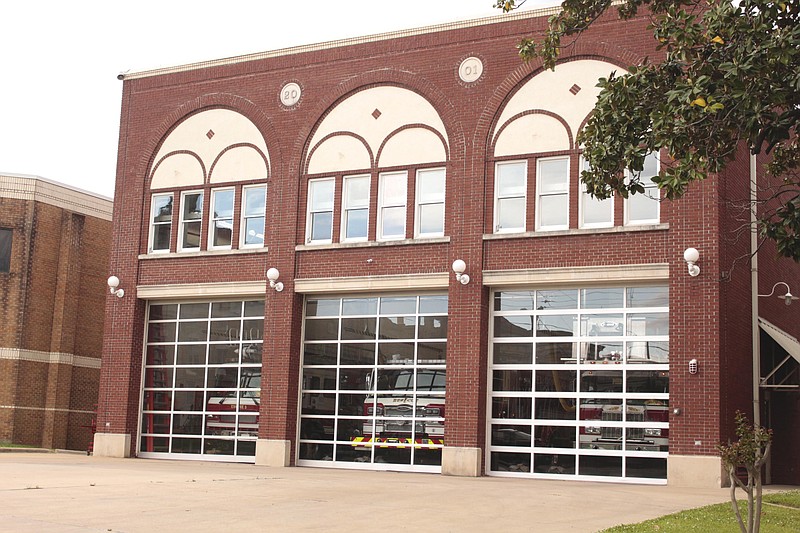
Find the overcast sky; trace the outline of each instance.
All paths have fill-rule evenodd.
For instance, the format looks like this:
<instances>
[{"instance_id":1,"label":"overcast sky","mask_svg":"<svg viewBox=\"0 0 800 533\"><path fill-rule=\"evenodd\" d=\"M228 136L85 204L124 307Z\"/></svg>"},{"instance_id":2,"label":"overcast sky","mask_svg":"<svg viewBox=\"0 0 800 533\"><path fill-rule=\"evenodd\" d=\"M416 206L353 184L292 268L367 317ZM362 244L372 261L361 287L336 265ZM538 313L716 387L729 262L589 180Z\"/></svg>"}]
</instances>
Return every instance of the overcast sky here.
<instances>
[{"instance_id":1,"label":"overcast sky","mask_svg":"<svg viewBox=\"0 0 800 533\"><path fill-rule=\"evenodd\" d=\"M114 190L122 83L117 74L273 50L281 48L501 14L492 6L495 0L455 0L435 2L428 0L377 1L327 0L282 1L278 0L192 0L164 0L100 1L27 0L4 2L0 19L0 173L31 174L110 197ZM528 0L525 10L559 3L551 0Z\"/></svg>"}]
</instances>

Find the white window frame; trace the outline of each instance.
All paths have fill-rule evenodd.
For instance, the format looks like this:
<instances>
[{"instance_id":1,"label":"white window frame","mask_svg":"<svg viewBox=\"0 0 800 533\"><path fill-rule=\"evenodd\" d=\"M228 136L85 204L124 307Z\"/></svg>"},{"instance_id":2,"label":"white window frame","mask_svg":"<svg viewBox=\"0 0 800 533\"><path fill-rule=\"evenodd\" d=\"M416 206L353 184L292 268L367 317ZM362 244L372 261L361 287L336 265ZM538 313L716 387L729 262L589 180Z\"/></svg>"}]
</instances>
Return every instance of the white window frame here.
<instances>
[{"instance_id":1,"label":"white window frame","mask_svg":"<svg viewBox=\"0 0 800 533\"><path fill-rule=\"evenodd\" d=\"M497 476L611 482L623 482L662 485L667 483L667 478L642 478L629 475L626 459L637 457L668 460L669 451L638 450L634 448L610 449L582 447L580 428L589 426L619 428L623 434L630 430L670 430L669 421L641 421L625 419L613 421L575 418L536 418L536 401L568 399L576 401L576 409L580 409L580 400L609 398L627 406L627 401L657 399L665 404L659 408L669 409L670 392L627 392L629 372L669 372L670 366L668 361L637 361L627 350L627 344L634 342L670 342L669 333L647 334L629 327L631 318L636 315L661 314L670 315L669 306L633 306L629 304L626 293L618 307L589 307L582 304L580 294L583 289L597 288L596 284L589 283L587 287L551 287L539 289L546 291L571 291L576 295L576 305L572 308L512 308L500 311L494 304L498 291L490 292L491 310L489 331L488 378L490 385L488 393L488 405L492 406L495 399L510 399L531 398L531 417L509 416L496 417L491 408L487 406L487 450L484 464L488 476ZM549 375L559 371L572 371L577 379L585 372L619 372L626 384L620 392L595 392L583 389L581 384L576 390L560 392L531 389L517 390L496 388L493 382L495 373L508 371L544 372ZM532 433L530 446L492 443L493 425L507 425L533 429L538 425L565 427L575 431L575 446L554 448L536 442ZM532 454L546 455L557 454L575 457L575 471L570 473L556 470L541 472L534 471L532 460L530 470L492 469L493 453ZM529 336L499 335L495 330L497 318L506 318L509 322L527 324L536 329L541 318L557 318L564 315L574 315L572 335L545 337L536 332ZM622 476L607 476L580 473L579 460L587 456L620 457L622 462ZM611 359L608 365L582 357L582 346L600 340L623 346L620 360ZM533 345L531 362L495 362L495 352L498 346L525 344ZM555 343L572 344L573 356L556 362L537 362L536 355L541 344ZM611 322L620 319L624 329L617 332L605 332L600 337L583 330L583 319L605 320L608 316ZM535 287L518 287L509 291L533 292ZM623 289L628 292L632 287L628 286ZM614 286L609 288L619 289L624 287ZM669 446L674 446L674 441L669 441Z\"/></svg>"},{"instance_id":2,"label":"white window frame","mask_svg":"<svg viewBox=\"0 0 800 533\"><path fill-rule=\"evenodd\" d=\"M248 360L248 354L262 350L262 361L266 360L263 350L263 312L249 315L246 306L238 316L191 318L181 318L179 312L172 318L151 319L151 307L163 302L152 302L148 306L145 324L149 332L151 326L171 326L174 332L184 325L206 324L238 322L240 330L233 329L228 337L222 339L213 337L207 341L181 341L175 335L168 339L145 339L146 349L163 347L173 353L168 361L148 361L146 356L142 362L142 394L139 399L139 418L138 433L141 437L164 438L175 437L196 440L204 444L210 440L225 440L234 443L236 455L210 453L201 445L199 454L175 451L146 451L142 438L135 444L139 457L254 463L255 455L239 454L242 444L251 449L255 446L258 421L258 412L245 406L245 398L250 399L247 403L251 408L257 405L260 392L260 381L263 377L262 363L255 358ZM165 394L173 397L181 391L186 392L193 391L202 398L220 394L233 401L216 405L224 407L224 411L209 409L213 402L206 401L188 413L177 410L170 399L168 408L147 406L146 394ZM217 346L233 346L240 355L238 362L215 364L182 362L176 359L177 351L183 346L199 343L206 345L207 349ZM240 373L234 386L212 386L206 382L202 386L185 388L175 382L174 375L181 370L208 371L213 372L221 367L229 371L238 369ZM165 433L151 426L148 431L144 419L162 415L173 416L181 414L200 415L204 420L202 434L183 434L175 432L171 424ZM229 418L221 424L231 426L230 434L210 431L212 422L207 417L221 414ZM166 376L172 376L169 380L159 384L147 384L147 373L155 374L160 371ZM227 300L204 301L174 301L175 306L203 304L213 304ZM262 323L257 332L246 326L253 321ZM233 300L229 303L240 303L245 305L255 300L246 299L243 301Z\"/></svg>"},{"instance_id":3,"label":"white window frame","mask_svg":"<svg viewBox=\"0 0 800 533\"><path fill-rule=\"evenodd\" d=\"M345 176L343 180L341 217L340 232L340 242L360 242L367 241L369 237L369 221L370 217L369 210L369 206L371 195L371 175L355 175L353 176ZM360 211L365 209L367 214L366 221L367 225L365 235L356 237L351 237L347 235L347 229L348 216L351 211ZM350 205L348 192L351 184L358 180L366 180L367 184L367 197Z\"/></svg>"},{"instance_id":4,"label":"white window frame","mask_svg":"<svg viewBox=\"0 0 800 533\"><path fill-rule=\"evenodd\" d=\"M209 208L208 237L207 250L229 250L232 248L233 238L234 216L234 211L236 196L234 187L227 187L225 188L218 188L210 190L211 202ZM231 235L231 244L217 246L213 244L217 229L216 225L218 221L224 221L229 220ZM230 204L231 212L230 217L220 217L215 215L215 211L217 200L217 193L223 193L228 192L232 193L231 206Z\"/></svg>"},{"instance_id":5,"label":"white window frame","mask_svg":"<svg viewBox=\"0 0 800 533\"><path fill-rule=\"evenodd\" d=\"M357 372L369 373L373 392L362 390L362 408L356 416L359 428L364 430L363 434L384 439L358 451L365 462L354 461L348 456L359 436L335 432L329 441L323 434L306 434L301 429L304 423L317 421L330 427L345 421L353 422L354 416L340 409L356 391L335 378L337 371L353 376L353 367L341 362L323 363L310 361L302 355L298 413L296 461L299 466L316 466L352 469L382 469L381 455L387 451L383 444L396 451L403 449L404 442L382 434L386 424L401 422L410 430L407 437L423 429L429 435L422 446L407 446L409 461L392 463L392 470L441 473L441 465L414 459L423 455L441 452L445 442L444 425L446 420L445 389L429 389L415 380L410 380L408 389L393 389L373 378L384 374L398 372L446 376L446 356L436 359L421 358L424 346L439 345L447 352L446 319L446 294L437 293L376 295L367 293L356 295L324 296L308 295L304 304L304 325L301 354L306 354L316 346L336 343L341 347L359 347L374 354L373 363L364 362ZM414 405L432 404L440 409L439 413L415 411L403 415L385 412L377 404L386 398L404 396ZM364 337L357 340L341 338L347 322L375 320L376 327L363 331ZM336 339L312 339L305 336L315 323L335 323ZM390 323L410 325L418 324L411 336L400 341L391 335L381 336L381 327L391 327ZM410 357L401 356L397 359L383 360L379 355L384 347L395 345L401 342L410 348ZM330 414L315 413L310 397L318 398L320 402L333 402ZM422 324L442 324L441 336L419 335ZM346 311L347 303L372 300L371 305L365 305L358 310ZM413 300L409 308L399 310L392 304L392 300ZM433 299L444 303L445 309L433 309L423 301ZM320 303L319 312L311 312L309 305L313 301ZM333 453L316 453L329 446Z\"/></svg>"},{"instance_id":6,"label":"white window frame","mask_svg":"<svg viewBox=\"0 0 800 533\"><path fill-rule=\"evenodd\" d=\"M626 226L657 224L660 222L660 191L656 184L649 180L648 183L642 182L645 187L645 192L634 195L630 195L625 202L625 211L624 222ZM636 201L634 198L640 196L647 197L653 201L655 206L655 216L650 218L636 219L631 219L630 214L630 205L631 201ZM656 176L660 169L660 154L657 152L651 152L646 158L654 157L656 161ZM626 169L625 176L626 184L630 179L630 171Z\"/></svg>"},{"instance_id":7,"label":"white window frame","mask_svg":"<svg viewBox=\"0 0 800 533\"><path fill-rule=\"evenodd\" d=\"M265 246L266 220L265 216L267 193L267 184L257 185L243 187L242 191L239 244L239 248L261 248ZM249 220L261 218L264 222L261 228L261 243L251 244L246 244L247 223ZM247 212L247 195L249 191L260 190L264 190L264 202L259 213L252 214Z\"/></svg>"},{"instance_id":8,"label":"white window frame","mask_svg":"<svg viewBox=\"0 0 800 533\"><path fill-rule=\"evenodd\" d=\"M445 168L433 168L429 169L419 169L416 174L415 193L416 208L415 211L415 237L419 238L436 237L444 236L444 215L446 191L446 172ZM441 205L442 209L441 226L442 230L434 232L422 232L423 207ZM435 179L441 179L441 190L427 197L423 197L422 186L423 181L431 175Z\"/></svg>"},{"instance_id":9,"label":"white window frame","mask_svg":"<svg viewBox=\"0 0 800 533\"><path fill-rule=\"evenodd\" d=\"M306 224L306 240L307 244L327 244L332 242L334 205L335 191L335 178L318 178L309 180L308 185L307 201ZM317 213L325 213L330 211L331 227L327 238L312 240L313 219L313 215ZM313 206L313 195L312 190L316 184L321 184L329 181L332 185L330 200L330 208L321 208Z\"/></svg>"},{"instance_id":10,"label":"white window frame","mask_svg":"<svg viewBox=\"0 0 800 533\"><path fill-rule=\"evenodd\" d=\"M185 191L181 193L181 199L179 223L178 248L178 252L195 252L201 250L203 224L202 211L200 213L200 217L197 219L191 219L187 221L184 216L187 195L199 195L201 204L205 199L203 190L193 190L191 191ZM200 231L201 233L198 238L198 245L195 247L184 247L184 241L187 224L198 223L199 222Z\"/></svg>"},{"instance_id":11,"label":"white window frame","mask_svg":"<svg viewBox=\"0 0 800 533\"><path fill-rule=\"evenodd\" d=\"M398 172L392 172L380 173L379 178L378 211L376 236L378 241L384 241L401 240L405 239L406 229L406 225L408 182L408 171L400 171ZM404 213L403 218L402 234L394 234L386 235L384 232L384 212L389 209L395 209L402 208ZM394 178L399 178L403 179L404 189L404 198L400 201L390 202L385 197L385 190L387 181Z\"/></svg>"},{"instance_id":12,"label":"white window frame","mask_svg":"<svg viewBox=\"0 0 800 533\"><path fill-rule=\"evenodd\" d=\"M614 206L614 197L613 195L606 199L601 200L593 197L587 192L586 185L581 181L579 175L579 188L580 192L579 209L579 227L588 229L595 228L614 227L614 217L615 213ZM602 222L585 222L586 206L588 202L597 202L607 207L610 211L610 219ZM588 169L588 162L581 156L579 160L579 167L581 171Z\"/></svg>"},{"instance_id":13,"label":"white window frame","mask_svg":"<svg viewBox=\"0 0 800 533\"><path fill-rule=\"evenodd\" d=\"M536 231L553 231L569 229L569 216L570 196L569 192L570 178L570 156L558 156L552 157L537 158L536 163L536 208L535 218L536 222L535 227ZM566 161L566 172L565 179L562 190L543 192L543 188L541 185L541 163L552 161ZM541 223L543 211L541 204L544 197L564 196L566 200L566 218L564 224L546 225Z\"/></svg>"},{"instance_id":14,"label":"white window frame","mask_svg":"<svg viewBox=\"0 0 800 533\"><path fill-rule=\"evenodd\" d=\"M526 231L527 211L528 175L528 160L509 161L497 162L495 166L494 195L494 212L493 216L495 233L518 233ZM510 194L501 194L500 189L499 182L501 174L501 168L505 166L518 165L523 164L524 179L522 195ZM521 216L522 226L501 227L499 222L501 210L501 200L513 199L516 198L523 198L523 210Z\"/></svg>"},{"instance_id":15,"label":"white window frame","mask_svg":"<svg viewBox=\"0 0 800 533\"><path fill-rule=\"evenodd\" d=\"M150 221L150 225L148 245L148 252L154 254L158 254L169 253L170 251L174 211L174 193L168 193L166 194L153 194L151 198ZM156 222L155 219L156 200L159 198L170 198L172 201L173 209L170 216L170 220L166 222ZM170 238L166 249L154 249L155 239L155 232L156 226L161 226L163 225L168 225L170 230Z\"/></svg>"}]
</instances>

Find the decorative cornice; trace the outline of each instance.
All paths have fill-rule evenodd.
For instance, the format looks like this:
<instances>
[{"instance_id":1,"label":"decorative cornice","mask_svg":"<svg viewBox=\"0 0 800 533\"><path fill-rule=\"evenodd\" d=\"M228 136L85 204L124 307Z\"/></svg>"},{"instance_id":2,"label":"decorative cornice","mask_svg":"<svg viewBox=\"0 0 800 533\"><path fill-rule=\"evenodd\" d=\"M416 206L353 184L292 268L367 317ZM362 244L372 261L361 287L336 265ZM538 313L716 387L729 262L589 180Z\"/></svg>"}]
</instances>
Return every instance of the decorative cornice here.
<instances>
[{"instance_id":1,"label":"decorative cornice","mask_svg":"<svg viewBox=\"0 0 800 533\"><path fill-rule=\"evenodd\" d=\"M549 16L560 12L560 6L545 8L454 22L432 25L418 28L395 31L306 45L298 46L222 59L212 60L170 67L119 74L117 79L128 80L157 76L214 67L238 64L245 62L318 51L395 39L418 36L432 33L470 28L506 22Z\"/></svg>"},{"instance_id":2,"label":"decorative cornice","mask_svg":"<svg viewBox=\"0 0 800 533\"><path fill-rule=\"evenodd\" d=\"M113 201L106 197L47 180L37 176L30 176L14 174L0 174L0 198L9 198L43 203L78 213L110 221L112 219Z\"/></svg>"}]
</instances>

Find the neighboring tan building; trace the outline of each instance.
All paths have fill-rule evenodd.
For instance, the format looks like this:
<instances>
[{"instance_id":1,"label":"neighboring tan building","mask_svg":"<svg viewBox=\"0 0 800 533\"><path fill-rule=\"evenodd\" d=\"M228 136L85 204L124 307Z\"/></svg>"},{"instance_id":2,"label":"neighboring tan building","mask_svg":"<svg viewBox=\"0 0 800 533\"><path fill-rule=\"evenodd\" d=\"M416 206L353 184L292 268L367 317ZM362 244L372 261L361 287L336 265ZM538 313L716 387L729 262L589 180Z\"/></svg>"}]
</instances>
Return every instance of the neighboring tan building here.
<instances>
[{"instance_id":1,"label":"neighboring tan building","mask_svg":"<svg viewBox=\"0 0 800 533\"><path fill-rule=\"evenodd\" d=\"M95 415L99 382L107 272L111 239L112 200L33 176L0 174L0 441L54 449L87 450L92 442L92 425Z\"/></svg>"},{"instance_id":2,"label":"neighboring tan building","mask_svg":"<svg viewBox=\"0 0 800 533\"><path fill-rule=\"evenodd\" d=\"M515 44L545 28L552 8L124 75L111 274L120 279L121 298L107 295L96 454L251 462L267 465L406 470L449 474L706 485L720 485L721 466L716 446L732 436L735 410L752 413L754 389L759 393L762 418L776 429L773 481L800 483L798 392L800 306L765 297L753 320L748 234L738 235L733 199L748 199L749 170L746 151L722 174L694 184L681 201L660 202L658 188L647 182L647 194L598 201L585 194L578 178L583 161L575 138L595 105L598 78L657 56L646 15L623 21L606 16L563 52L555 72L519 60ZM800 293L799 265L777 259L768 244L761 250L757 294L782 281ZM752 323L765 329L763 369L753 382ZM645 171L656 171L666 154L650 154ZM699 251L695 266L683 260L687 248Z\"/></svg>"}]
</instances>

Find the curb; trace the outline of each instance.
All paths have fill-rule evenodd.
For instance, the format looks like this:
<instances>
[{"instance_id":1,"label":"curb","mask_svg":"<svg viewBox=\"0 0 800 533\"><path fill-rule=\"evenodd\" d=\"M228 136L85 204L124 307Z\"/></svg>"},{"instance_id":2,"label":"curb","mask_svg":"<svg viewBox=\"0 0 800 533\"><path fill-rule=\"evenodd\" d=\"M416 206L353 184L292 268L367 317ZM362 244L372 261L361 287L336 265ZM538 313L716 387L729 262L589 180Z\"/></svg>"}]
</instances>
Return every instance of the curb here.
<instances>
[{"instance_id":1,"label":"curb","mask_svg":"<svg viewBox=\"0 0 800 533\"><path fill-rule=\"evenodd\" d=\"M86 455L86 451L76 450L56 449L52 449L29 447L0 447L0 453L46 453L69 454Z\"/></svg>"},{"instance_id":2,"label":"curb","mask_svg":"<svg viewBox=\"0 0 800 533\"><path fill-rule=\"evenodd\" d=\"M39 448L15 447L0 447L0 453L54 453L54 450Z\"/></svg>"}]
</instances>

